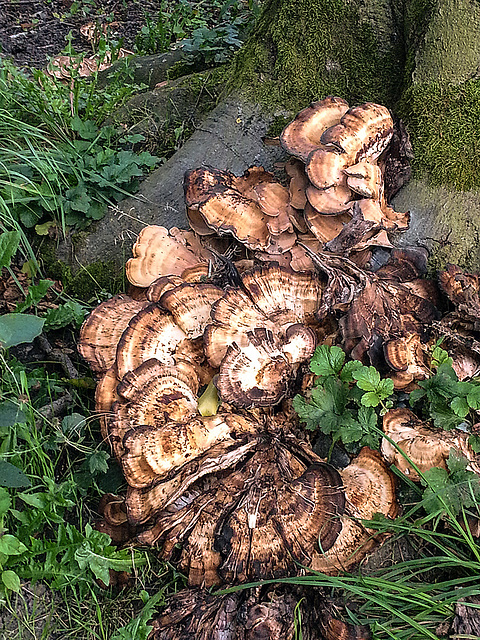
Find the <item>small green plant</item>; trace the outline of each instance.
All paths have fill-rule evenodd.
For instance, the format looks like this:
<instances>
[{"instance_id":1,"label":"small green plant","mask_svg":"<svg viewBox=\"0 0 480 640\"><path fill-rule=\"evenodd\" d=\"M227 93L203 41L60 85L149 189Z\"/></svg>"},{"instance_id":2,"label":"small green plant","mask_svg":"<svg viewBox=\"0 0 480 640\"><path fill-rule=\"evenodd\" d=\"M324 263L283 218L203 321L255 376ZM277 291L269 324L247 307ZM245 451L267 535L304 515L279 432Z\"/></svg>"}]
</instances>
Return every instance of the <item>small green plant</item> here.
<instances>
[{"instance_id":1,"label":"small green plant","mask_svg":"<svg viewBox=\"0 0 480 640\"><path fill-rule=\"evenodd\" d=\"M246 5L238 0L215 1L208 4L196 4L183 0L173 5L164 1L155 19L146 14L145 24L136 38L135 44L136 52L145 55L168 51L175 43L189 53L200 55L206 64L220 64L227 61L241 46L259 14L259 8L257 2L250 2Z\"/></svg>"},{"instance_id":2,"label":"small green plant","mask_svg":"<svg viewBox=\"0 0 480 640\"><path fill-rule=\"evenodd\" d=\"M133 92L132 88L125 90L125 82L119 87L115 81L100 91L94 78L89 82L81 78L74 78L70 87L40 71L35 72L32 79L5 61L0 61L0 191L0 214L13 225L20 225L27 228L39 227L39 233L44 233L43 225L52 221L65 232L67 226L83 228L104 215L108 203L114 203L137 190L139 178L158 164L159 159L146 152L134 153L132 145L144 139L138 134L131 136L122 128L100 125Z\"/></svg>"},{"instance_id":3,"label":"small green plant","mask_svg":"<svg viewBox=\"0 0 480 640\"><path fill-rule=\"evenodd\" d=\"M432 355L432 367L434 374L427 379L418 382L419 389L414 390L410 395L410 405L417 406L422 400L424 416L433 418L435 426L446 430L455 428L463 423L472 424L475 420L475 411L480 410L480 379L474 379L470 381L459 381L458 377L452 366L452 360L446 351L436 346Z\"/></svg>"},{"instance_id":4,"label":"small green plant","mask_svg":"<svg viewBox=\"0 0 480 640\"><path fill-rule=\"evenodd\" d=\"M307 429L320 431L332 437L333 441L341 440L347 449L351 450L355 447L367 445L374 449L379 447L381 433L378 428L378 407L383 412L392 406L393 382L389 379L381 379L376 368L366 366L358 361L345 362L345 354L340 347L321 345L316 349L309 368L317 377L308 399L298 395L293 399L293 406Z\"/></svg>"}]
</instances>

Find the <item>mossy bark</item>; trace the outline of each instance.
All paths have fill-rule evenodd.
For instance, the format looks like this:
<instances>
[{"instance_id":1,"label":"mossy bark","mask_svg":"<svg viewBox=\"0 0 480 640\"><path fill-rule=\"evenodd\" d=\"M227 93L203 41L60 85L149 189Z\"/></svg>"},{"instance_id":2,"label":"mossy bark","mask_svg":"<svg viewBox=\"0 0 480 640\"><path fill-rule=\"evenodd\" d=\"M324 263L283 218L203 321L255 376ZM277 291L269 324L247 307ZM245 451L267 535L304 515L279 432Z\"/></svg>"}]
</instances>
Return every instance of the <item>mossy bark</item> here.
<instances>
[{"instance_id":1,"label":"mossy bark","mask_svg":"<svg viewBox=\"0 0 480 640\"><path fill-rule=\"evenodd\" d=\"M435 252L434 263L439 266L450 260L480 270L480 0L267 0L262 16L253 34L224 74L225 88L222 101L186 144L167 163L144 182L139 198L126 200L98 226L103 240L90 239L90 248L76 253L76 262L89 263L96 248L102 247L102 258L118 260L118 249L139 225L153 222L168 226L185 224L181 183L183 171L203 163L238 172L255 163L268 163L271 158L256 146L253 138L260 133L277 134L294 114L310 102L331 94L342 96L352 104L374 101L386 104L407 126L414 148L414 181L399 197L400 207L411 210L415 232L406 235L407 241L422 241Z\"/></svg>"},{"instance_id":2,"label":"mossy bark","mask_svg":"<svg viewBox=\"0 0 480 640\"><path fill-rule=\"evenodd\" d=\"M450 259L474 268L480 268L480 131L480 4L478 0L270 0L252 37L239 54L233 67L229 85L273 112L283 107L294 113L310 102L331 94L340 95L353 104L369 100L383 103L404 120L412 140L415 155L414 174L418 191L410 187L411 203L400 197L401 205L412 210L413 216L424 216L424 220L415 220L416 232L406 238L420 238L419 229L423 226L435 240L426 242L435 253L434 262L441 266ZM446 244L441 240L450 229L449 240Z\"/></svg>"},{"instance_id":3,"label":"mossy bark","mask_svg":"<svg viewBox=\"0 0 480 640\"><path fill-rule=\"evenodd\" d=\"M238 56L233 66L229 88L240 88L251 98L270 109L282 107L296 112L312 101L329 94L340 95L353 103L361 101L372 100L392 103L401 84L404 63L402 40L395 26L395 16L389 0L269 0L257 28Z\"/></svg>"}]
</instances>

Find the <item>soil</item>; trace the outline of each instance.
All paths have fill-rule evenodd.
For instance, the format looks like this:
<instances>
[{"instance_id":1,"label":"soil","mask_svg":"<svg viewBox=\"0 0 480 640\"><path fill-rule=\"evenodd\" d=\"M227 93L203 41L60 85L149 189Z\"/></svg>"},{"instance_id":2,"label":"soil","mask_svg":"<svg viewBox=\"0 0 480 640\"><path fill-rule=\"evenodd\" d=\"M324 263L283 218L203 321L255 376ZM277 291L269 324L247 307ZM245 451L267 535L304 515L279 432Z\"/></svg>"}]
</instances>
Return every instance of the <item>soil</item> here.
<instances>
[{"instance_id":1,"label":"soil","mask_svg":"<svg viewBox=\"0 0 480 640\"><path fill-rule=\"evenodd\" d=\"M102 26L107 25L110 40L121 41L124 48L132 50L135 41L135 37L145 23L145 16L158 13L159 3L151 0L76 0L0 0L0 56L11 58L19 66L45 67L50 57L60 54L67 45L67 36L71 32L73 49L77 52L93 53L88 41L80 32L81 26L92 22Z\"/></svg>"}]
</instances>

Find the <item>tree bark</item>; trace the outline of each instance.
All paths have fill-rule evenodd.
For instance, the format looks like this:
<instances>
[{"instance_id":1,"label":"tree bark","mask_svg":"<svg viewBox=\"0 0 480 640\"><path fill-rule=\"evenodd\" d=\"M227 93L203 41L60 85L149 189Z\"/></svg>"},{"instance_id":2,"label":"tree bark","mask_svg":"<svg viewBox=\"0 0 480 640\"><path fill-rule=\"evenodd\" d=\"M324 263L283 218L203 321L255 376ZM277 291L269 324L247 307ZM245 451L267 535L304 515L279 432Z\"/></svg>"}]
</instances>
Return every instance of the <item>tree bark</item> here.
<instances>
[{"instance_id":1,"label":"tree bark","mask_svg":"<svg viewBox=\"0 0 480 640\"><path fill-rule=\"evenodd\" d=\"M75 261L85 264L96 258L122 260L122 251L129 252L133 236L139 227L130 223L136 217L141 223L185 225L182 188L184 170L206 163L239 173L253 163L264 163L269 169L279 156L278 150L262 147L261 137L278 133L296 112L311 102L330 94L339 95L353 104L374 101L387 105L396 117L402 118L410 135L415 155L413 163L414 179L395 197L394 206L412 211L412 225L402 243L423 242L433 251L433 265L438 268L451 260L472 269L480 267L480 104L480 5L478 0L268 0L255 31L225 73L225 90L223 100L180 151L146 180L138 198L128 198L99 225L96 234L75 245Z\"/></svg>"}]
</instances>

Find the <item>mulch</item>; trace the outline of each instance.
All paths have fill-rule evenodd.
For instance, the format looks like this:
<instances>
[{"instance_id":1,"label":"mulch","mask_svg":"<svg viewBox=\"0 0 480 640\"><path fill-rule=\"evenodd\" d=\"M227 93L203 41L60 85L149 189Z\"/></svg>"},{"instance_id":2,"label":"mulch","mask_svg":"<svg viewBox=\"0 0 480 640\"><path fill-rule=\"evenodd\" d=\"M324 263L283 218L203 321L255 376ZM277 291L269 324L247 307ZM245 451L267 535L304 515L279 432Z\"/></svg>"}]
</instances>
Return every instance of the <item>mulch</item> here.
<instances>
[{"instance_id":1,"label":"mulch","mask_svg":"<svg viewBox=\"0 0 480 640\"><path fill-rule=\"evenodd\" d=\"M93 51L88 41L80 32L80 27L92 22L102 27L107 24L111 40L122 41L123 48L132 49L135 37L145 23L146 15L152 16L158 13L161 3L149 0L71 0L0 0L0 56L12 59L18 66L45 67L50 57L58 55L67 45L68 33L72 33L72 45L75 52L86 52L89 56Z\"/></svg>"}]
</instances>

